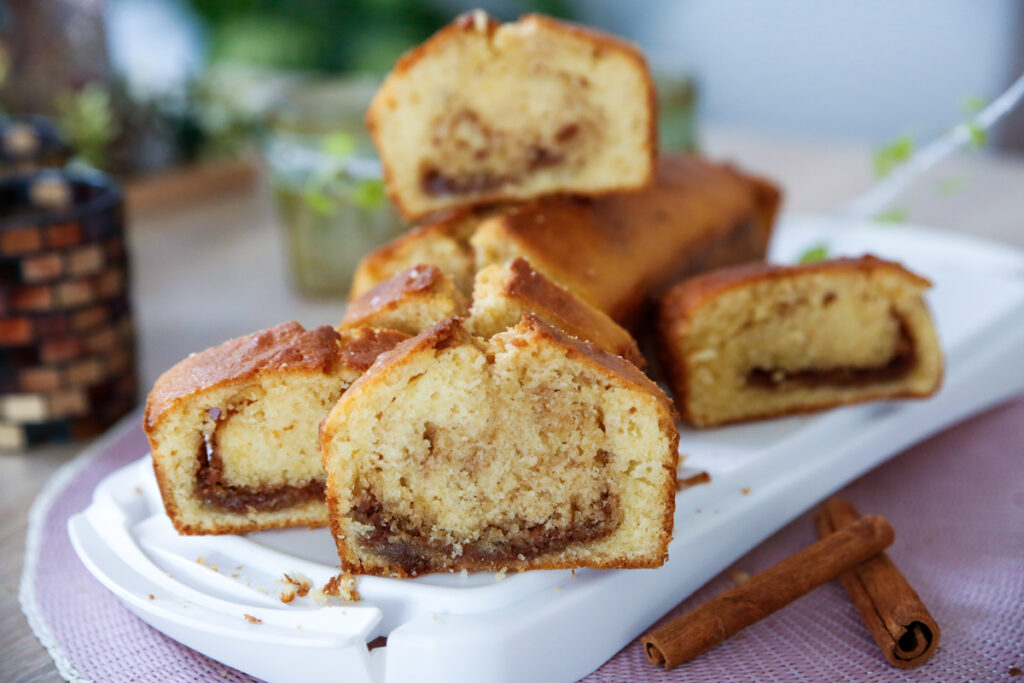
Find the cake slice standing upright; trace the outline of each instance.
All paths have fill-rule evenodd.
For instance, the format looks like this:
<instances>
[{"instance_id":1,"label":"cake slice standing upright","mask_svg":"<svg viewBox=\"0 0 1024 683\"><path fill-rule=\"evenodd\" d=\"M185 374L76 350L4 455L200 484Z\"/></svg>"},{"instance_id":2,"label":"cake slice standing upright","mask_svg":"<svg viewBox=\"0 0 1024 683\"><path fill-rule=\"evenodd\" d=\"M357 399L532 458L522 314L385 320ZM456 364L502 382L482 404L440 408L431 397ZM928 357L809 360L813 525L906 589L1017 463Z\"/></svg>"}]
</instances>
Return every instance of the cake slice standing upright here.
<instances>
[{"instance_id":1,"label":"cake slice standing upright","mask_svg":"<svg viewBox=\"0 0 1024 683\"><path fill-rule=\"evenodd\" d=\"M442 209L524 199L555 193L595 195L641 188L651 182L657 145L657 121L654 88L645 59L638 48L616 37L539 15L529 15L503 26L479 10L462 16L401 58L382 85L367 112L367 121L381 159L390 196L406 219L415 220Z\"/></svg>"}]
</instances>

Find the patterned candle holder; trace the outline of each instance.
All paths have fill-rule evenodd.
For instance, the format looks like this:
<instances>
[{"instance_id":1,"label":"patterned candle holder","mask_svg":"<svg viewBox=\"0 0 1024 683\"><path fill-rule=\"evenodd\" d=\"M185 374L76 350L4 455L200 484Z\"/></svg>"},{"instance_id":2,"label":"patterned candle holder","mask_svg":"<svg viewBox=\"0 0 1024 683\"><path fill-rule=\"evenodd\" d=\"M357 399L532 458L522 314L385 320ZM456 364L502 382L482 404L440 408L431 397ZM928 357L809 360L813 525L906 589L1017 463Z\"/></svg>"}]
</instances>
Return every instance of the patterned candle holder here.
<instances>
[{"instance_id":1,"label":"patterned candle holder","mask_svg":"<svg viewBox=\"0 0 1024 683\"><path fill-rule=\"evenodd\" d=\"M0 450L19 450L41 442L77 439L99 434L136 404L137 395L134 331L128 284L128 264L124 235L122 195L115 181L101 174L49 170L0 180Z\"/></svg>"}]
</instances>

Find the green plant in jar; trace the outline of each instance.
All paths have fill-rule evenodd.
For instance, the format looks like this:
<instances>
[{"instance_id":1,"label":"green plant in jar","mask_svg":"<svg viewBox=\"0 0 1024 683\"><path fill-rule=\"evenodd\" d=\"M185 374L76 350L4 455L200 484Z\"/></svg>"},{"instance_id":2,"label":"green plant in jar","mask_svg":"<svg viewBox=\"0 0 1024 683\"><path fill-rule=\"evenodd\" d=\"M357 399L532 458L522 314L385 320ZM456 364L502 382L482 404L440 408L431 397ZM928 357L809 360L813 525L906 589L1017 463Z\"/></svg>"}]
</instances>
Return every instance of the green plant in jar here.
<instances>
[{"instance_id":1,"label":"green plant in jar","mask_svg":"<svg viewBox=\"0 0 1024 683\"><path fill-rule=\"evenodd\" d=\"M401 233L405 226L388 200L379 164L361 130L351 127L324 132L311 132L287 124L275 130L265 149L272 185L287 238L293 281L299 291L307 295L340 297L347 293L355 268L363 255Z\"/></svg>"}]
</instances>

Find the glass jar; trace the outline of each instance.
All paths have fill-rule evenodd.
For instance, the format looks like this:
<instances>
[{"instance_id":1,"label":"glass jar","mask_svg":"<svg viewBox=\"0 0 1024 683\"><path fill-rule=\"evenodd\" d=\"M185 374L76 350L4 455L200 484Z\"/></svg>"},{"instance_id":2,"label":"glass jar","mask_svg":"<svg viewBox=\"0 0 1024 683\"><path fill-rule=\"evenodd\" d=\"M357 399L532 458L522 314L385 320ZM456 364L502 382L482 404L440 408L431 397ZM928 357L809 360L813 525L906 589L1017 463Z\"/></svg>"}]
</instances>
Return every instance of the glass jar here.
<instances>
[{"instance_id":1,"label":"glass jar","mask_svg":"<svg viewBox=\"0 0 1024 683\"><path fill-rule=\"evenodd\" d=\"M343 297L347 294L355 268L365 254L402 233L406 227L387 197L380 166L364 124L364 113L376 89L377 83L356 80L299 87L273 112L263 149L270 182L285 235L292 280L297 290L306 296Z\"/></svg>"}]
</instances>

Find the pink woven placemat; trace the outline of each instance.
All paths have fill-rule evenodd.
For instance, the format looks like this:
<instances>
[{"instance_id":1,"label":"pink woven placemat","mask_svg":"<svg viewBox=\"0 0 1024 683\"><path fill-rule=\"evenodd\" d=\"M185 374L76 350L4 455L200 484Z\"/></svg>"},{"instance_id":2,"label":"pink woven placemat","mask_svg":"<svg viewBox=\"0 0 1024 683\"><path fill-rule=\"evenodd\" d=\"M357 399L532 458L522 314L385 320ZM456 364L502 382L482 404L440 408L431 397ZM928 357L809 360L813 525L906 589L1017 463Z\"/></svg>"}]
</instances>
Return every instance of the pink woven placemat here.
<instances>
[{"instance_id":1,"label":"pink woven placemat","mask_svg":"<svg viewBox=\"0 0 1024 683\"><path fill-rule=\"evenodd\" d=\"M857 480L841 492L863 512L886 515L897 532L890 554L920 594L942 629L941 646L926 666L900 671L887 665L838 583L824 586L702 656L668 673L648 664L637 639L585 680L612 683L632 681L927 680L1009 681L1024 665L1024 399L1018 399L924 442ZM95 485L111 472L139 457L147 448L137 418L114 431L85 459L58 474L45 490L32 511L20 599L32 625L67 680L196 681L249 681L253 679L170 640L132 615L86 571L73 552L65 529L69 517L88 506ZM733 584L733 572L757 573L815 540L810 512L782 529L668 614L667 619L686 611Z\"/></svg>"}]
</instances>

